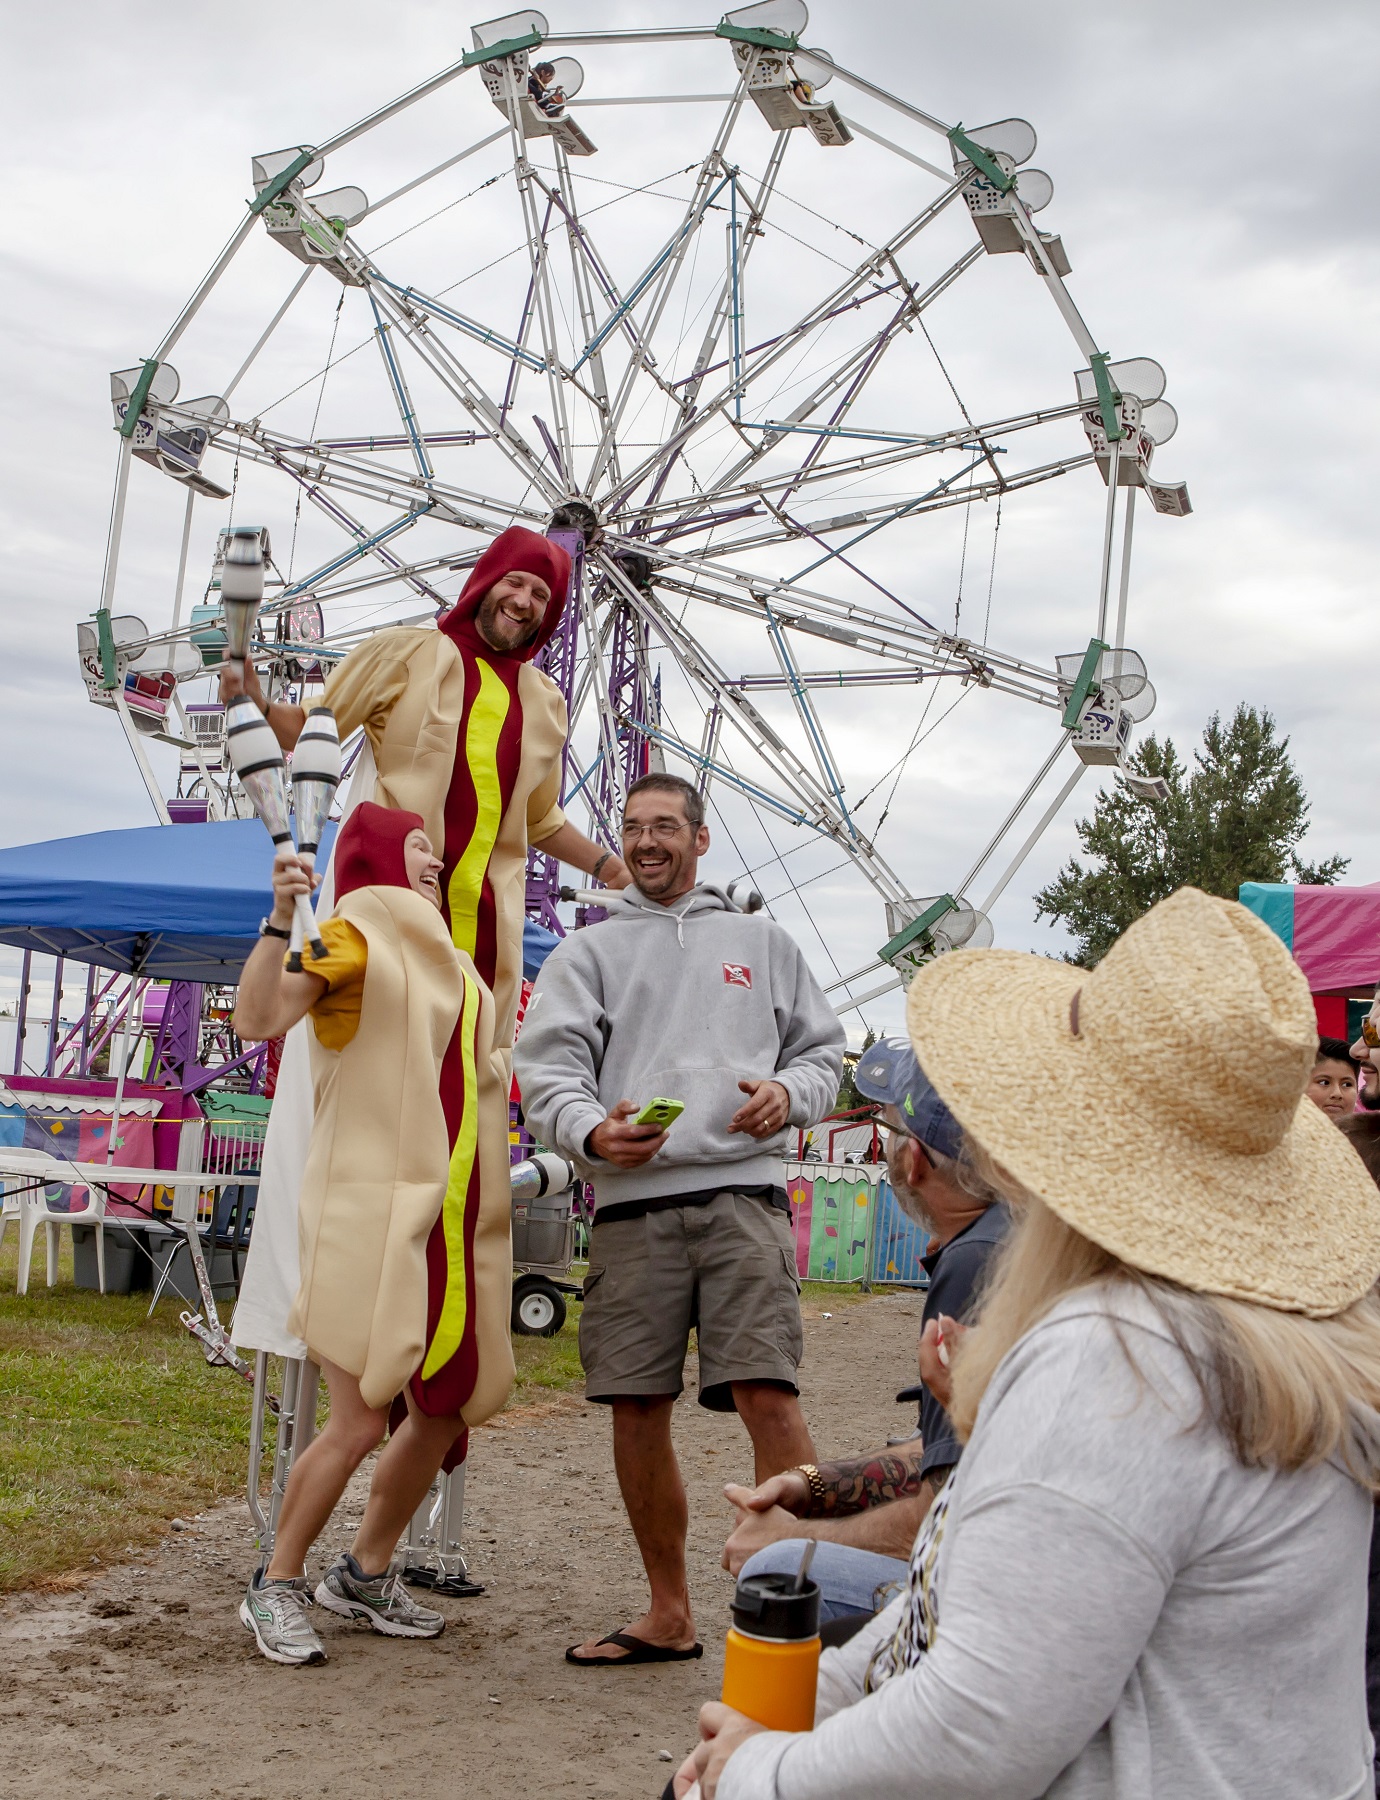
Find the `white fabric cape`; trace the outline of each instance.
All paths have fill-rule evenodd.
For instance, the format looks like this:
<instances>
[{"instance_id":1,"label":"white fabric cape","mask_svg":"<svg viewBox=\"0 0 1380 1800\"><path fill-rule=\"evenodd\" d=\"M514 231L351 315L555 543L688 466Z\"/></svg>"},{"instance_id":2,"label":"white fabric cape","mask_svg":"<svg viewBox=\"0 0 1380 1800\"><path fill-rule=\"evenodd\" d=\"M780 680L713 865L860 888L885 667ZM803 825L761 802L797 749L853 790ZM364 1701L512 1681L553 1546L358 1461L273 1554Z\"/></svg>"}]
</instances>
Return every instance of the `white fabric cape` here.
<instances>
[{"instance_id":1,"label":"white fabric cape","mask_svg":"<svg viewBox=\"0 0 1380 1800\"><path fill-rule=\"evenodd\" d=\"M231 1326L231 1339L236 1348L261 1350L286 1358L305 1358L308 1347L288 1329L287 1318L299 1285L298 1198L311 1136L314 1107L309 1045L310 1019L304 1018L286 1036L264 1145L259 1192L242 1285ZM342 823L360 802L372 798L377 778L372 748L366 738L354 771L342 816ZM333 905L333 851L315 902L323 917Z\"/></svg>"}]
</instances>

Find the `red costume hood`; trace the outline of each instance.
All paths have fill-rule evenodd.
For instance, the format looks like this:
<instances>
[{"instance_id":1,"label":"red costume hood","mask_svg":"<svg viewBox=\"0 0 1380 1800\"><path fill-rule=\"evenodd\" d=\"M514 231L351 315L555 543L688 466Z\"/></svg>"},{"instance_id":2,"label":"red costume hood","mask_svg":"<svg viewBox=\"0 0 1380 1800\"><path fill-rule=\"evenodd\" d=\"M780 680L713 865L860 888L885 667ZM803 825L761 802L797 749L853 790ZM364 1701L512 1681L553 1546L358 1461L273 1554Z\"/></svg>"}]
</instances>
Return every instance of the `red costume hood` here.
<instances>
[{"instance_id":1,"label":"red costume hood","mask_svg":"<svg viewBox=\"0 0 1380 1800\"><path fill-rule=\"evenodd\" d=\"M542 578L553 595L535 640L511 656L514 661L530 661L548 642L560 621L568 589L571 565L567 551L544 536L517 525L506 529L491 543L475 565L453 609L439 620L439 627L462 649L491 658L499 654L479 636L474 621L481 602L496 582L509 572L520 571Z\"/></svg>"},{"instance_id":2,"label":"red costume hood","mask_svg":"<svg viewBox=\"0 0 1380 1800\"><path fill-rule=\"evenodd\" d=\"M335 897L337 901L359 888L375 886L410 887L404 859L404 842L411 831L424 829L424 819L415 812L389 808L365 801L355 808L342 826L334 854Z\"/></svg>"}]
</instances>

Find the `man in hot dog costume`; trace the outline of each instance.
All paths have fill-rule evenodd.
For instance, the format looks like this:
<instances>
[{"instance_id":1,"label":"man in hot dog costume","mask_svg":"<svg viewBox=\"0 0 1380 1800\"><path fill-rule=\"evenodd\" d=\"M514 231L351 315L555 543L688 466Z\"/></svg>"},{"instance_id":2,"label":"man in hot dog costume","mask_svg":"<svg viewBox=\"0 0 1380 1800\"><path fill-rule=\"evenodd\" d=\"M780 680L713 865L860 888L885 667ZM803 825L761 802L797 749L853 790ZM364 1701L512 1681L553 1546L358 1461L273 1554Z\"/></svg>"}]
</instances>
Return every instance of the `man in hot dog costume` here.
<instances>
[{"instance_id":1,"label":"man in hot dog costume","mask_svg":"<svg viewBox=\"0 0 1380 1800\"><path fill-rule=\"evenodd\" d=\"M618 888L630 879L621 860L567 823L558 802L567 717L560 691L532 662L558 625L569 584L570 559L559 545L522 527L511 527L487 547L439 629L402 627L380 630L351 653L326 687L342 738L361 725L368 741L350 796L418 814L442 864L439 882L443 919L493 1001L493 1049L507 1064L521 982L526 857L529 844ZM451 1136L452 1162L447 1201L428 1244L428 1353L411 1386L414 1400L428 1415L479 1423L501 1407L511 1384L511 1264L485 1261L476 1236L482 1217L509 1217L506 1118L503 1123L504 1176L488 1182L484 1157L471 1163L458 1131L469 1077L458 1030L443 1060L439 1086ZM304 1353L287 1315L297 1282L296 1196L306 1158L310 1115L304 1044L299 1031L288 1039L267 1141L255 1232L233 1329L236 1344L290 1356ZM250 664L244 682L286 749L294 744L306 717L300 707L265 701ZM239 690L238 674L222 676L223 698Z\"/></svg>"},{"instance_id":2,"label":"man in hot dog costume","mask_svg":"<svg viewBox=\"0 0 1380 1800\"><path fill-rule=\"evenodd\" d=\"M288 850L274 862L274 910L242 976L235 1023L249 1040L276 1037L309 1014L315 1113L299 1206L300 1280L289 1321L323 1371L332 1400L329 1422L291 1469L270 1562L250 1583L239 1612L267 1658L296 1665L325 1661L325 1651L306 1617L305 1557L363 1458L379 1444L399 1393L406 1406L375 1469L368 1506L351 1551L338 1558L314 1592L317 1604L394 1636L434 1637L444 1628L443 1616L414 1602L391 1564L398 1539L464 1425L461 1415L421 1404L444 1313L433 1306L428 1247L447 1213L476 1188L486 1196L506 1188L506 1071L492 1044L493 1003L469 956L457 949L440 911L441 860L434 855L420 815L364 802L342 828L335 861L336 906L319 927L328 952L300 974L285 970L280 941L289 935L295 897L311 888L306 870ZM470 1248L486 1294L485 1272L508 1265L507 1213L480 1206ZM443 1067L457 1042L465 1081L449 1094L443 1084Z\"/></svg>"}]
</instances>

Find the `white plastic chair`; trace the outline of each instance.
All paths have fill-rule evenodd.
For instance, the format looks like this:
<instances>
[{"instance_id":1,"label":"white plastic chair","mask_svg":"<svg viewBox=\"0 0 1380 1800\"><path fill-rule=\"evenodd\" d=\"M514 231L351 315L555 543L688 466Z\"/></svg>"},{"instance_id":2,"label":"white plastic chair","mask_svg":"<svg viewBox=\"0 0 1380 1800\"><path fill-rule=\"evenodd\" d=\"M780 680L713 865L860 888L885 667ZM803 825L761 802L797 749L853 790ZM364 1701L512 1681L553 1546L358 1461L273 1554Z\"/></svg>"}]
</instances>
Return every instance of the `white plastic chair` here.
<instances>
[{"instance_id":1,"label":"white plastic chair","mask_svg":"<svg viewBox=\"0 0 1380 1800\"><path fill-rule=\"evenodd\" d=\"M103 1188L88 1186L86 1206L67 1212L49 1207L45 1190L46 1184L72 1181L71 1167L44 1151L10 1147L0 1152L0 1174L6 1179L6 1212L11 1218L10 1200L17 1200L20 1237L16 1293L22 1297L27 1291L33 1243L41 1224L45 1228L47 1286L56 1285L59 1247L58 1228L64 1225L94 1224L99 1290L105 1293L104 1224L107 1200ZM11 1197L7 1189L16 1179L22 1191Z\"/></svg>"}]
</instances>

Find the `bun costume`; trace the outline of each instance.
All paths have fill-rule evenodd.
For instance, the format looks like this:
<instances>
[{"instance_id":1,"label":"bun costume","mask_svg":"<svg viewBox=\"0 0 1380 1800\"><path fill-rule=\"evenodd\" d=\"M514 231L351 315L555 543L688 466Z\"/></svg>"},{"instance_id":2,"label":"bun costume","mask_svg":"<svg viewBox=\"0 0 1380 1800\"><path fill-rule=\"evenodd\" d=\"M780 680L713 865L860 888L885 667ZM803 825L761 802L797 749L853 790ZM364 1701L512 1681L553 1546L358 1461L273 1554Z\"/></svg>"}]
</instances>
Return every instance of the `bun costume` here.
<instances>
[{"instance_id":1,"label":"bun costume","mask_svg":"<svg viewBox=\"0 0 1380 1800\"><path fill-rule=\"evenodd\" d=\"M425 1352L408 1385L420 1412L477 1424L502 1407L512 1383L510 1194L507 1107L512 1037L521 981L527 850L560 830L565 818L558 801L567 728L566 706L556 685L531 662L559 626L569 582L570 559L557 544L522 527L511 527L487 547L438 629L404 627L380 630L349 654L325 689L342 738L362 726L373 759L364 802L421 821L442 864L440 925L478 994L471 1005L468 988L431 1086L444 1118L450 1162L442 1200L426 1244ZM284 1228L316 1144L304 1145L305 1085L293 1033L289 1035L267 1142L256 1232L234 1325L234 1342L288 1353L293 1330L278 1266L288 1267ZM502 575L518 570L541 577L553 595L534 641L511 653L496 651L477 632L481 602ZM358 930L366 927L351 894L336 914ZM341 883L345 829L325 879ZM322 1044L319 1009L311 1050L314 1080ZM350 1132L353 1123L338 1115L338 1128Z\"/></svg>"},{"instance_id":2,"label":"bun costume","mask_svg":"<svg viewBox=\"0 0 1380 1800\"><path fill-rule=\"evenodd\" d=\"M458 1135L466 1150L461 1189L477 1186L479 1145L506 1139L503 1085L492 1055L492 1002L469 961L456 950L436 905L407 885L403 841L422 824L418 815L363 803L342 828L336 855L337 903L322 929L329 955L310 969L329 985L312 1010L312 1067L316 1112L299 1205L300 1283L289 1321L318 1361L324 1358L357 1376L365 1403L382 1408L419 1376L436 1337L429 1301L428 1245L457 1186L440 1079L447 1051L458 1036L469 1077ZM506 1210L497 1230L482 1234L477 1253L491 1278L509 1281ZM512 1372L493 1371L505 1394Z\"/></svg>"}]
</instances>

